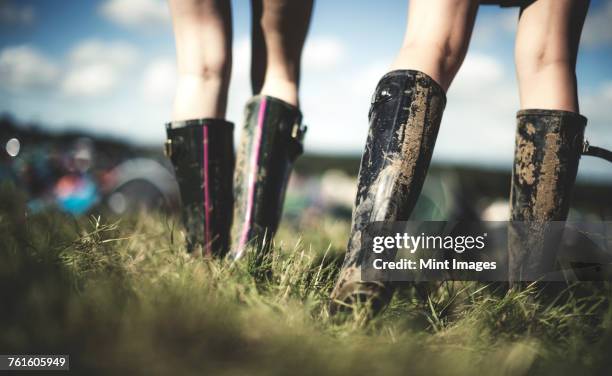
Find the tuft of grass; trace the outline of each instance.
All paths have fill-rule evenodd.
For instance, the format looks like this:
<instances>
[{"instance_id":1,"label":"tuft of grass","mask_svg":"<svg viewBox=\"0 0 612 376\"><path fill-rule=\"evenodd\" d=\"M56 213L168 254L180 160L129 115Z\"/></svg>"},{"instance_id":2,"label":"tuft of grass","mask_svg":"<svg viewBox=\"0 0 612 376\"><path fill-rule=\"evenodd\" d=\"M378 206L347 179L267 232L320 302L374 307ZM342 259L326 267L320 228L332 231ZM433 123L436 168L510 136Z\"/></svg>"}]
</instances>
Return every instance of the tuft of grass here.
<instances>
[{"instance_id":1,"label":"tuft of grass","mask_svg":"<svg viewBox=\"0 0 612 376\"><path fill-rule=\"evenodd\" d=\"M327 313L328 295L338 271L350 224L329 219L300 225L299 232L285 225L279 232L269 258L258 259L253 249L244 260L235 264L226 260L194 258L186 253L177 219L150 212L123 218L90 217L77 220L56 211L28 215L23 196L9 187L0 188L0 353L69 353L72 370L83 374L298 374L419 374L436 375L505 374L510 375L571 373L598 374L608 370L608 355L612 347L612 313L609 302L612 287L606 283L580 283L542 297L533 288L506 294L499 285L461 282L401 286L390 306L372 321L362 308L341 319L333 318Z\"/></svg>"}]
</instances>

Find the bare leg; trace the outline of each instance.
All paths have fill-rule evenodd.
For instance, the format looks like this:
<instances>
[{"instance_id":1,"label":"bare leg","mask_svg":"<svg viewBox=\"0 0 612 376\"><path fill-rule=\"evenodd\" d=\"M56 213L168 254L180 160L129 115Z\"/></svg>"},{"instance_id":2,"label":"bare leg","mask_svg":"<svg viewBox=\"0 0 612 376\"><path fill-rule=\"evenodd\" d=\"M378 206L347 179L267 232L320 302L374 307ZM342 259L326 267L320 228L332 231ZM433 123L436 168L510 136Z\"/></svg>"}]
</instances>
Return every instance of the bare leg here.
<instances>
[{"instance_id":1,"label":"bare leg","mask_svg":"<svg viewBox=\"0 0 612 376\"><path fill-rule=\"evenodd\" d=\"M588 6L588 1L578 0L538 0L521 10L516 45L516 62L522 111L517 114L517 127L513 173L511 187L511 221L508 234L509 268L509 278L514 286L521 287L523 281L534 281L555 269L559 243L564 229L550 221L563 221L567 218L581 153L586 118L578 114L579 109L576 86L575 67L580 34Z\"/></svg>"},{"instance_id":2,"label":"bare leg","mask_svg":"<svg viewBox=\"0 0 612 376\"><path fill-rule=\"evenodd\" d=\"M521 109L533 108L563 110L575 112L579 112L575 68L579 42L582 28L589 4L588 0L538 0L521 11L518 28L515 49L517 74L519 82Z\"/></svg>"},{"instance_id":3,"label":"bare leg","mask_svg":"<svg viewBox=\"0 0 612 376\"><path fill-rule=\"evenodd\" d=\"M405 221L409 219L421 192L431 160L446 101L445 93L465 56L479 1L475 0L456 1L452 0L411 0L408 24L404 44L390 72L383 76L379 82L373 96L369 114L370 128L359 172L357 195L353 212L351 230L346 256L336 284L331 295L330 311L334 313L357 302L366 302L375 313L387 305L392 296L394 285L388 282L374 282L364 275L362 267L371 261L362 246L363 236L370 223L380 221ZM375 279L380 275L368 274Z\"/></svg>"},{"instance_id":4,"label":"bare leg","mask_svg":"<svg viewBox=\"0 0 612 376\"><path fill-rule=\"evenodd\" d=\"M178 78L173 115L173 120L184 120L200 118L225 118L227 102L227 95L231 70L231 8L228 0L169 0L172 16L176 47L178 71Z\"/></svg>"},{"instance_id":5,"label":"bare leg","mask_svg":"<svg viewBox=\"0 0 612 376\"><path fill-rule=\"evenodd\" d=\"M253 40L251 73L253 93L258 93L275 97L298 107L298 93L301 55L306 35L308 30L313 3L313 0L252 0L253 11L252 36Z\"/></svg>"},{"instance_id":6,"label":"bare leg","mask_svg":"<svg viewBox=\"0 0 612 376\"><path fill-rule=\"evenodd\" d=\"M446 90L447 90L460 67L466 54L468 47L479 4L479 0L411 0L409 6L408 21L403 44L393 64L391 69L411 69L420 71L430 76Z\"/></svg>"}]
</instances>

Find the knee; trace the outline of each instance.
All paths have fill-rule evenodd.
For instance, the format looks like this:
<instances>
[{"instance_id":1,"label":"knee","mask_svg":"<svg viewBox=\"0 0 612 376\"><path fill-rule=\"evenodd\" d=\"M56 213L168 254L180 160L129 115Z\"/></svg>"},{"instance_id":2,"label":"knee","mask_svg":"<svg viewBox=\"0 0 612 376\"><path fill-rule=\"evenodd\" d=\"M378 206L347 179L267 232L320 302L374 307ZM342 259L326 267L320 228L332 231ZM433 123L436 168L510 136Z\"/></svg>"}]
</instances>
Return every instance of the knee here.
<instances>
[{"instance_id":1,"label":"knee","mask_svg":"<svg viewBox=\"0 0 612 376\"><path fill-rule=\"evenodd\" d=\"M273 35L282 36L280 32L282 18L277 16L273 11L267 10L263 14L260 20L260 25L261 29L265 35Z\"/></svg>"},{"instance_id":2,"label":"knee","mask_svg":"<svg viewBox=\"0 0 612 376\"><path fill-rule=\"evenodd\" d=\"M575 71L575 59L562 48L557 48L554 43L543 43L538 46L525 46L517 45L515 52L515 61L517 73L519 81L526 82L541 75L547 75L553 73L561 73L573 75Z\"/></svg>"},{"instance_id":3,"label":"knee","mask_svg":"<svg viewBox=\"0 0 612 376\"><path fill-rule=\"evenodd\" d=\"M179 77L183 77L203 81L220 81L229 80L231 69L232 60L230 43L227 37L219 30L212 27L209 28L198 25L193 27L187 28L177 35L176 40L178 71Z\"/></svg>"},{"instance_id":4,"label":"knee","mask_svg":"<svg viewBox=\"0 0 612 376\"><path fill-rule=\"evenodd\" d=\"M425 38L421 37L409 38L403 43L401 54L405 56L413 56L426 61L435 66L439 69L441 73L447 76L454 76L459 69L467 52L467 43L458 42L449 37Z\"/></svg>"},{"instance_id":5,"label":"knee","mask_svg":"<svg viewBox=\"0 0 612 376\"><path fill-rule=\"evenodd\" d=\"M202 82L229 82L231 71L231 59L229 55L222 53L212 55L208 54L192 60L183 66L179 66L179 76L185 78L195 79Z\"/></svg>"},{"instance_id":6,"label":"knee","mask_svg":"<svg viewBox=\"0 0 612 376\"><path fill-rule=\"evenodd\" d=\"M264 6L260 21L260 26L265 36L274 36L280 38L284 37L287 31L298 27L296 16L297 9L299 6L290 2L267 1Z\"/></svg>"},{"instance_id":7,"label":"knee","mask_svg":"<svg viewBox=\"0 0 612 376\"><path fill-rule=\"evenodd\" d=\"M198 70L200 78L201 76L206 81L210 80L214 80L225 81L229 79L231 72L231 60L227 54L221 54L218 56L208 58L201 62L201 64Z\"/></svg>"}]
</instances>

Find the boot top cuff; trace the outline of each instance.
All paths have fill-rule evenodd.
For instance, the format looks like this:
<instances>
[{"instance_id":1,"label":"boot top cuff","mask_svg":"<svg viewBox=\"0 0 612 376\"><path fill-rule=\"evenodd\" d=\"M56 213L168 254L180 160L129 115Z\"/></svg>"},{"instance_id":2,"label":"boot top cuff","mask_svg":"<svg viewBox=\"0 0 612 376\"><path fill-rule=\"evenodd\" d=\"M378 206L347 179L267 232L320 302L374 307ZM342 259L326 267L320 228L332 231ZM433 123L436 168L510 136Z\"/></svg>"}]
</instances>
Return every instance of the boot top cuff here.
<instances>
[{"instance_id":1,"label":"boot top cuff","mask_svg":"<svg viewBox=\"0 0 612 376\"><path fill-rule=\"evenodd\" d=\"M281 99L275 97L264 95L255 95L248 100L245 107L259 106L264 99L266 103L274 105L278 108L280 108L287 118L291 118L294 119L295 123L302 123L302 114L299 108Z\"/></svg>"},{"instance_id":2,"label":"boot top cuff","mask_svg":"<svg viewBox=\"0 0 612 376\"><path fill-rule=\"evenodd\" d=\"M399 70L394 70L387 73L381 78L377 87L377 92L388 83L403 78L409 82L406 83L416 82L418 86L430 88L433 90L434 94L442 98L443 98L444 104L446 103L446 93L442 87L430 76L423 72L416 70L403 69Z\"/></svg>"},{"instance_id":3,"label":"boot top cuff","mask_svg":"<svg viewBox=\"0 0 612 376\"><path fill-rule=\"evenodd\" d=\"M223 119L209 118L202 118L200 119L193 119L177 121L174 121L166 123L166 129L168 130L181 128L196 127L208 126L221 127L229 127L230 130L233 130L234 124Z\"/></svg>"},{"instance_id":4,"label":"boot top cuff","mask_svg":"<svg viewBox=\"0 0 612 376\"><path fill-rule=\"evenodd\" d=\"M569 111L560 110L538 109L525 109L517 112L517 119L520 119L531 116L539 116L564 118L569 120L574 119L576 123L575 124L586 126L587 118L581 114Z\"/></svg>"}]
</instances>

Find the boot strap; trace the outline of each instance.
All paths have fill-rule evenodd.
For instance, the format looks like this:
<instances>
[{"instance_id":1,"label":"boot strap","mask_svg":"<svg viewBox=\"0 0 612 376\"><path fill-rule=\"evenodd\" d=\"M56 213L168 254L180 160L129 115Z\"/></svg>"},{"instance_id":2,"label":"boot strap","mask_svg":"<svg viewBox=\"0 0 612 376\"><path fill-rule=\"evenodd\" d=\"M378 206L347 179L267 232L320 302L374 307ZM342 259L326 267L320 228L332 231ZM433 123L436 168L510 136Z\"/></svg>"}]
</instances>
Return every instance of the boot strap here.
<instances>
[{"instance_id":1,"label":"boot strap","mask_svg":"<svg viewBox=\"0 0 612 376\"><path fill-rule=\"evenodd\" d=\"M587 139L583 144L583 148L582 153L584 155L592 156L604 159L605 160L612 163L612 151L602 148L594 146L591 146Z\"/></svg>"}]
</instances>

